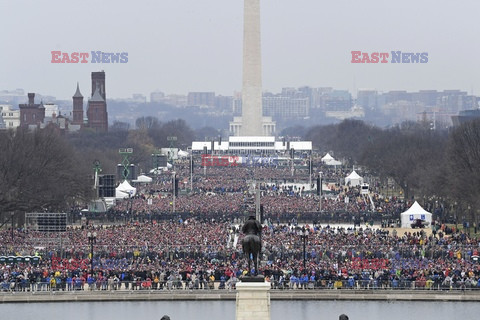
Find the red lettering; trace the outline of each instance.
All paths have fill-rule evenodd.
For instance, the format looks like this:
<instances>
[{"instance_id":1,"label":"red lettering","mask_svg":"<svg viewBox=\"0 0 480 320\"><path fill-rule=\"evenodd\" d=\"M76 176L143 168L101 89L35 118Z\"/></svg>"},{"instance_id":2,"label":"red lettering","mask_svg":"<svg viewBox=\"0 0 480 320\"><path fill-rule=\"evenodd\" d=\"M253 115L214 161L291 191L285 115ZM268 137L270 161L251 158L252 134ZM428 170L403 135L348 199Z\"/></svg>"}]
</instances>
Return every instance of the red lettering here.
<instances>
[{"instance_id":1,"label":"red lettering","mask_svg":"<svg viewBox=\"0 0 480 320\"><path fill-rule=\"evenodd\" d=\"M361 56L361 51L351 51L352 58L351 63L361 63L360 59L359 58L360 54Z\"/></svg>"},{"instance_id":2,"label":"red lettering","mask_svg":"<svg viewBox=\"0 0 480 320\"><path fill-rule=\"evenodd\" d=\"M212 166L220 166L220 162L218 157L214 157L212 162Z\"/></svg>"},{"instance_id":3,"label":"red lettering","mask_svg":"<svg viewBox=\"0 0 480 320\"><path fill-rule=\"evenodd\" d=\"M69 54L65 52L63 53L62 54L62 63L71 63L70 60Z\"/></svg>"},{"instance_id":4,"label":"red lettering","mask_svg":"<svg viewBox=\"0 0 480 320\"><path fill-rule=\"evenodd\" d=\"M380 54L380 58L382 58L381 63L388 63L388 62L387 58L389 57L389 53L385 52L381 53Z\"/></svg>"},{"instance_id":5,"label":"red lettering","mask_svg":"<svg viewBox=\"0 0 480 320\"><path fill-rule=\"evenodd\" d=\"M89 57L89 53L87 52L82 52L78 55L80 55L80 58L82 58L81 63L86 63L89 62L85 59Z\"/></svg>"},{"instance_id":6,"label":"red lettering","mask_svg":"<svg viewBox=\"0 0 480 320\"><path fill-rule=\"evenodd\" d=\"M379 53L377 52L375 52L371 54L371 63L378 63L379 61Z\"/></svg>"},{"instance_id":7,"label":"red lettering","mask_svg":"<svg viewBox=\"0 0 480 320\"><path fill-rule=\"evenodd\" d=\"M202 166L212 166L212 156L208 155L202 155Z\"/></svg>"},{"instance_id":8,"label":"red lettering","mask_svg":"<svg viewBox=\"0 0 480 320\"><path fill-rule=\"evenodd\" d=\"M79 53L77 52L73 52L71 55L71 63L78 63L79 61Z\"/></svg>"},{"instance_id":9,"label":"red lettering","mask_svg":"<svg viewBox=\"0 0 480 320\"><path fill-rule=\"evenodd\" d=\"M59 59L59 55L61 55L61 51L51 51L52 58L51 63L61 63L61 60Z\"/></svg>"},{"instance_id":10,"label":"red lettering","mask_svg":"<svg viewBox=\"0 0 480 320\"><path fill-rule=\"evenodd\" d=\"M363 54L362 52L362 58L361 62L364 63L371 63L370 61L369 54L364 52Z\"/></svg>"}]
</instances>

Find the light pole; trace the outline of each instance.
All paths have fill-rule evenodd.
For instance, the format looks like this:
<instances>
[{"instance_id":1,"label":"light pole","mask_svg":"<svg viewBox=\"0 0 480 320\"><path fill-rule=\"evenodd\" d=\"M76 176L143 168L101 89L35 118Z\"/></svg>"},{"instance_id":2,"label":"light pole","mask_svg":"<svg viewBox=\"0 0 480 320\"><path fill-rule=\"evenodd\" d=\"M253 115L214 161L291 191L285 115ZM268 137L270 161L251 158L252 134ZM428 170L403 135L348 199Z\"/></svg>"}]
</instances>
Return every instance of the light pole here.
<instances>
[{"instance_id":1,"label":"light pole","mask_svg":"<svg viewBox=\"0 0 480 320\"><path fill-rule=\"evenodd\" d=\"M191 150L190 153L190 188L191 186L190 192L193 193L193 169L194 165L193 158L193 150Z\"/></svg>"},{"instance_id":2,"label":"light pole","mask_svg":"<svg viewBox=\"0 0 480 320\"><path fill-rule=\"evenodd\" d=\"M174 170L172 173L172 191L173 200L172 205L173 213L175 213L175 203L176 195L175 197L176 191L176 185L175 187L176 181L176 173Z\"/></svg>"},{"instance_id":3,"label":"light pole","mask_svg":"<svg viewBox=\"0 0 480 320\"><path fill-rule=\"evenodd\" d=\"M308 237L308 230L303 226L302 228L298 230L298 234L301 240L302 238L303 242L303 268L305 272L306 266L306 240Z\"/></svg>"},{"instance_id":4,"label":"light pole","mask_svg":"<svg viewBox=\"0 0 480 320\"><path fill-rule=\"evenodd\" d=\"M309 189L311 192L312 188L312 153L310 150L309 161Z\"/></svg>"},{"instance_id":5,"label":"light pole","mask_svg":"<svg viewBox=\"0 0 480 320\"><path fill-rule=\"evenodd\" d=\"M13 212L11 212L11 237L12 243L13 245L14 235L14 217L15 213Z\"/></svg>"},{"instance_id":6,"label":"light pole","mask_svg":"<svg viewBox=\"0 0 480 320\"><path fill-rule=\"evenodd\" d=\"M321 213L322 211L322 191L323 193L322 186L323 182L322 181L322 176L323 172L321 170L319 173L319 181L320 179L319 188L319 209Z\"/></svg>"},{"instance_id":7,"label":"light pole","mask_svg":"<svg viewBox=\"0 0 480 320\"><path fill-rule=\"evenodd\" d=\"M90 252L91 258L90 262L91 266L91 276L93 279L93 247L96 242L97 233L96 232L90 233L92 232L88 232L87 235L88 241L90 245Z\"/></svg>"}]
</instances>

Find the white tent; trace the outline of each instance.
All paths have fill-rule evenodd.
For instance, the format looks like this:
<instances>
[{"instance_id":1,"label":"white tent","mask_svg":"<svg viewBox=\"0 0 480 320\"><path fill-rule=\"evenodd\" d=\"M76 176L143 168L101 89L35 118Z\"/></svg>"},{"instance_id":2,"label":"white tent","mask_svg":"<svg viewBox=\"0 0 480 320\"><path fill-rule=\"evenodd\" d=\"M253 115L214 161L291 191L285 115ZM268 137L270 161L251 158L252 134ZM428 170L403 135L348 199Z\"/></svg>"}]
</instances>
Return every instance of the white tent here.
<instances>
[{"instance_id":1,"label":"white tent","mask_svg":"<svg viewBox=\"0 0 480 320\"><path fill-rule=\"evenodd\" d=\"M428 222L430 226L432 222L432 214L425 210L419 205L417 201L415 201L415 203L406 211L402 213L401 214L401 227L404 228L411 228L411 224L417 219L421 219L427 222Z\"/></svg>"},{"instance_id":2,"label":"white tent","mask_svg":"<svg viewBox=\"0 0 480 320\"><path fill-rule=\"evenodd\" d=\"M125 180L116 188L116 198L119 199L129 198L130 196L134 196L136 193L136 188L132 187L128 182L129 181Z\"/></svg>"},{"instance_id":3,"label":"white tent","mask_svg":"<svg viewBox=\"0 0 480 320\"><path fill-rule=\"evenodd\" d=\"M340 161L336 160L328 153L323 157L322 156L321 161L325 164L329 166L335 166L343 164Z\"/></svg>"},{"instance_id":4,"label":"white tent","mask_svg":"<svg viewBox=\"0 0 480 320\"><path fill-rule=\"evenodd\" d=\"M342 165L342 162L337 160L332 160L324 163L327 165L330 166L338 166Z\"/></svg>"},{"instance_id":5,"label":"white tent","mask_svg":"<svg viewBox=\"0 0 480 320\"><path fill-rule=\"evenodd\" d=\"M328 153L323 157L322 156L321 161L325 163L329 162L330 161L334 160L334 158Z\"/></svg>"},{"instance_id":6,"label":"white tent","mask_svg":"<svg viewBox=\"0 0 480 320\"><path fill-rule=\"evenodd\" d=\"M141 176L138 176L136 180L132 180L132 182L141 183L148 183L152 182L152 178L144 175L139 175Z\"/></svg>"},{"instance_id":7,"label":"white tent","mask_svg":"<svg viewBox=\"0 0 480 320\"><path fill-rule=\"evenodd\" d=\"M363 178L360 176L354 171L351 172L345 179L345 185L349 185L353 187L358 186L360 186L362 183L363 185Z\"/></svg>"}]
</instances>

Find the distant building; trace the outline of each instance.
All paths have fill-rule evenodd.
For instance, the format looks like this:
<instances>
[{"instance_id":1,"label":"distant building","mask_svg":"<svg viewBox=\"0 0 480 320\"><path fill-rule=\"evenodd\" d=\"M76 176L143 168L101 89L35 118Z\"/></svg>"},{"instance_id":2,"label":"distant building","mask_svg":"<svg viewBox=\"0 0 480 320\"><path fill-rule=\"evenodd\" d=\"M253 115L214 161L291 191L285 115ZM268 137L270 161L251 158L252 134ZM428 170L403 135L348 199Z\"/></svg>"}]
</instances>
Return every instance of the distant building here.
<instances>
[{"instance_id":1,"label":"distant building","mask_svg":"<svg viewBox=\"0 0 480 320\"><path fill-rule=\"evenodd\" d=\"M304 118L309 116L309 98L297 98L290 96L274 96L270 97L263 97L263 116L269 116L277 120L284 119L293 119Z\"/></svg>"},{"instance_id":2,"label":"distant building","mask_svg":"<svg viewBox=\"0 0 480 320\"><path fill-rule=\"evenodd\" d=\"M325 111L350 111L353 105L352 102L352 97L350 93L346 90L333 90L330 92L324 93L321 97L321 104L320 108Z\"/></svg>"},{"instance_id":3,"label":"distant building","mask_svg":"<svg viewBox=\"0 0 480 320\"><path fill-rule=\"evenodd\" d=\"M44 103L45 111L45 118L44 122L48 122L48 120L59 115L59 106L53 103Z\"/></svg>"},{"instance_id":4,"label":"distant building","mask_svg":"<svg viewBox=\"0 0 480 320\"><path fill-rule=\"evenodd\" d=\"M228 137L228 141L193 141L191 150L194 152L206 152L209 154L228 154L232 155L251 154L263 155L270 154L277 154L290 152L292 149L299 152L312 152L312 141L276 141L274 136L269 136L232 136Z\"/></svg>"},{"instance_id":5,"label":"distant building","mask_svg":"<svg viewBox=\"0 0 480 320\"><path fill-rule=\"evenodd\" d=\"M19 88L20 89L10 90L0 90L0 103L3 103L11 105L17 105L24 101L26 97L23 89Z\"/></svg>"},{"instance_id":6,"label":"distant building","mask_svg":"<svg viewBox=\"0 0 480 320\"><path fill-rule=\"evenodd\" d=\"M135 94L132 94L132 98L133 102L138 103L146 103L146 99L147 100L145 95L137 93L133 93Z\"/></svg>"},{"instance_id":7,"label":"distant building","mask_svg":"<svg viewBox=\"0 0 480 320\"><path fill-rule=\"evenodd\" d=\"M229 112L232 110L233 104L233 97L231 96L221 96L221 95L215 97L215 108L222 111Z\"/></svg>"},{"instance_id":8,"label":"distant building","mask_svg":"<svg viewBox=\"0 0 480 320\"><path fill-rule=\"evenodd\" d=\"M92 72L91 75L91 81L92 87L91 96L92 98L94 94L97 89L98 88L100 96L101 96L104 101L106 101L106 94L105 77L105 73L103 70L99 72Z\"/></svg>"},{"instance_id":9,"label":"distant building","mask_svg":"<svg viewBox=\"0 0 480 320\"><path fill-rule=\"evenodd\" d=\"M399 91L390 91L384 94L385 96L385 102L386 104L400 101L411 101L411 94L410 94L406 91L401 90Z\"/></svg>"},{"instance_id":10,"label":"distant building","mask_svg":"<svg viewBox=\"0 0 480 320\"><path fill-rule=\"evenodd\" d=\"M439 92L436 90L420 90L420 91L412 93L411 94L411 100L420 102L427 107L433 107L437 105L437 101L439 96Z\"/></svg>"},{"instance_id":11,"label":"distant building","mask_svg":"<svg viewBox=\"0 0 480 320\"><path fill-rule=\"evenodd\" d=\"M73 118L72 120L72 124L78 126L83 126L84 122L83 98L83 96L80 91L78 81L77 83L77 88L75 93L73 97L72 96L73 102L73 107L72 114Z\"/></svg>"},{"instance_id":12,"label":"distant building","mask_svg":"<svg viewBox=\"0 0 480 320\"><path fill-rule=\"evenodd\" d=\"M166 96L164 102L167 104L178 107L182 107L187 106L187 96L185 95L172 94Z\"/></svg>"},{"instance_id":13,"label":"distant building","mask_svg":"<svg viewBox=\"0 0 480 320\"><path fill-rule=\"evenodd\" d=\"M159 91L155 91L150 94L150 102L163 102L163 101L165 98L165 94L163 92Z\"/></svg>"},{"instance_id":14,"label":"distant building","mask_svg":"<svg viewBox=\"0 0 480 320\"><path fill-rule=\"evenodd\" d=\"M480 109L473 109L471 110L465 110L461 111L458 115L452 116L452 121L454 126L459 126L467 122L472 121L478 119L480 119Z\"/></svg>"},{"instance_id":15,"label":"distant building","mask_svg":"<svg viewBox=\"0 0 480 320\"><path fill-rule=\"evenodd\" d=\"M356 105L365 109L369 110L373 110L377 109L377 100L378 94L376 90L368 89L362 89L358 91Z\"/></svg>"},{"instance_id":16,"label":"distant building","mask_svg":"<svg viewBox=\"0 0 480 320\"><path fill-rule=\"evenodd\" d=\"M215 93L213 92L189 92L187 98L187 104L190 106L215 106Z\"/></svg>"},{"instance_id":17,"label":"distant building","mask_svg":"<svg viewBox=\"0 0 480 320\"><path fill-rule=\"evenodd\" d=\"M88 105L87 113L88 123L88 127L92 129L97 132L104 132L108 131L108 116L106 110L106 104L105 100L101 96L98 86L90 100L89 98Z\"/></svg>"},{"instance_id":18,"label":"distant building","mask_svg":"<svg viewBox=\"0 0 480 320\"><path fill-rule=\"evenodd\" d=\"M44 121L45 115L45 108L43 105L43 103L37 104L34 103L35 93L28 93L28 104L19 104L20 114L20 126L22 127L35 128L39 128Z\"/></svg>"},{"instance_id":19,"label":"distant building","mask_svg":"<svg viewBox=\"0 0 480 320\"><path fill-rule=\"evenodd\" d=\"M108 131L108 117L106 100L105 77L105 71L99 72L92 72L92 96L89 100L87 109L88 127L92 129L97 132L104 132Z\"/></svg>"},{"instance_id":20,"label":"distant building","mask_svg":"<svg viewBox=\"0 0 480 320\"><path fill-rule=\"evenodd\" d=\"M325 117L330 118L341 120L350 119L362 119L365 117L365 113L363 108L361 107L355 106L350 109L351 110L343 111L325 111Z\"/></svg>"},{"instance_id":21,"label":"distant building","mask_svg":"<svg viewBox=\"0 0 480 320\"><path fill-rule=\"evenodd\" d=\"M11 105L0 105L0 129L14 129L20 126L20 110L13 110Z\"/></svg>"}]
</instances>

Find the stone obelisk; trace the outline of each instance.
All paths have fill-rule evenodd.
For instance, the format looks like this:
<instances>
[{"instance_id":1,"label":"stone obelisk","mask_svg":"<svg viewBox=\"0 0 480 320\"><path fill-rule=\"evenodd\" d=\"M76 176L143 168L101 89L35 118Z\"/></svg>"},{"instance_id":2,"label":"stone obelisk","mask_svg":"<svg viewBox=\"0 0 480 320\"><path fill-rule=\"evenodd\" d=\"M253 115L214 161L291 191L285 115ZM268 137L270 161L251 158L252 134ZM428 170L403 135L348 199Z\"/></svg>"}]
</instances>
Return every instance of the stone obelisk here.
<instances>
[{"instance_id":1,"label":"stone obelisk","mask_svg":"<svg viewBox=\"0 0 480 320\"><path fill-rule=\"evenodd\" d=\"M261 52L260 17L260 0L244 0L244 30L243 53L243 73L242 96L242 117L241 136L263 136L262 119L262 75Z\"/></svg>"}]
</instances>

